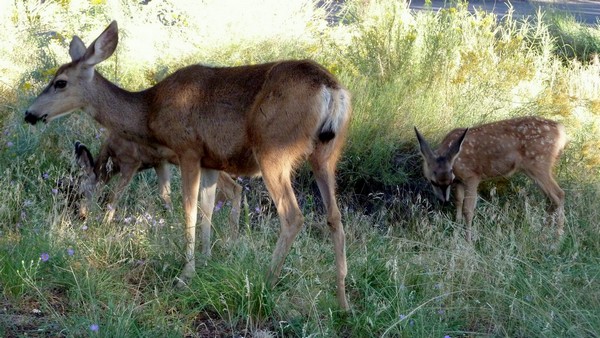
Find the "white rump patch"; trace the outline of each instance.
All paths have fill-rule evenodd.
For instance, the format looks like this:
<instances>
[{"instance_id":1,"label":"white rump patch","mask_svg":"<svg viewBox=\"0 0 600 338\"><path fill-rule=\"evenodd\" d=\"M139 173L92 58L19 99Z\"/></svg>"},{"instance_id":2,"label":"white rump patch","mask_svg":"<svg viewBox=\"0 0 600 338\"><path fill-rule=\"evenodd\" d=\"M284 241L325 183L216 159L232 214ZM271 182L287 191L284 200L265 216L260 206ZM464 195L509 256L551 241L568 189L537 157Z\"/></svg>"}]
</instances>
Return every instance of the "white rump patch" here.
<instances>
[{"instance_id":1,"label":"white rump patch","mask_svg":"<svg viewBox=\"0 0 600 338\"><path fill-rule=\"evenodd\" d=\"M344 125L349 115L348 113L349 109L349 94L344 89L332 89L322 85L321 91L322 99L320 111L322 124L321 127L321 132L332 132L336 133L342 125Z\"/></svg>"}]
</instances>

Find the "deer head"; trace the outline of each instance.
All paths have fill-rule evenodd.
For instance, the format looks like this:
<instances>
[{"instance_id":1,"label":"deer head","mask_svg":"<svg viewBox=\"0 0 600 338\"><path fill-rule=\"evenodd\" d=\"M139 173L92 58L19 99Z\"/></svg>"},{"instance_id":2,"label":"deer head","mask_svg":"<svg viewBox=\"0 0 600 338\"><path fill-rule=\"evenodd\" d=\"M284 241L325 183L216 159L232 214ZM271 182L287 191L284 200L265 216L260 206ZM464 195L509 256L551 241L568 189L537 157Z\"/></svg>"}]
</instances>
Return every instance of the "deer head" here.
<instances>
[{"instance_id":1,"label":"deer head","mask_svg":"<svg viewBox=\"0 0 600 338\"><path fill-rule=\"evenodd\" d=\"M414 129L419 143L420 151L424 161L423 169L425 178L429 181L433 188L434 193L436 197L445 202L449 201L450 198L451 186L454 181L455 177L453 166L460 152L464 140L469 129L465 129L461 136L448 148L441 154L432 151L429 145L415 126Z\"/></svg>"},{"instance_id":2,"label":"deer head","mask_svg":"<svg viewBox=\"0 0 600 338\"><path fill-rule=\"evenodd\" d=\"M45 123L78 109L86 107L88 99L96 92L91 85L95 72L95 65L112 55L116 48L118 40L118 29L116 21L113 21L95 41L87 48L79 37L74 36L70 44L69 53L72 61L60 67L51 81L25 113L25 121L33 125L41 120Z\"/></svg>"},{"instance_id":3,"label":"deer head","mask_svg":"<svg viewBox=\"0 0 600 338\"><path fill-rule=\"evenodd\" d=\"M89 150L83 145L78 140L75 144L75 153L76 161L82 172L65 177L60 178L57 183L58 188L62 195L66 196L68 207L74 209L80 218L84 219L88 216L90 198L93 194L97 181L94 171L94 160Z\"/></svg>"}]
</instances>

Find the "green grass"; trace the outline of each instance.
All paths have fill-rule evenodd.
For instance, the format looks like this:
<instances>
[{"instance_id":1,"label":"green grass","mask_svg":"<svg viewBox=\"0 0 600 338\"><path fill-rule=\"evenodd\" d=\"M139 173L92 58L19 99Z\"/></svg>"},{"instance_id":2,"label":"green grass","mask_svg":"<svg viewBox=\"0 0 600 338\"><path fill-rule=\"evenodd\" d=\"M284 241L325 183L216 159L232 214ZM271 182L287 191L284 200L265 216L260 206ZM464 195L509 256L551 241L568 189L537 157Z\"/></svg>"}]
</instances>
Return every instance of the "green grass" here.
<instances>
[{"instance_id":1,"label":"green grass","mask_svg":"<svg viewBox=\"0 0 600 338\"><path fill-rule=\"evenodd\" d=\"M582 27L569 17L551 12L525 21L466 11L464 4L437 12L410 12L404 2L382 1L346 3L339 24L327 25L322 12L298 1L288 8L276 1L228 11L214 3L189 2L136 4L100 1L90 3L22 1L1 8L0 53L0 271L0 336L103 337L180 337L223 336L282 337L305 336L324 337L596 337L600 331L600 246L598 214L600 154L600 87L597 48L598 27ZM158 197L156 177L151 171L136 176L119 205L115 223L104 224L99 206L85 222L76 217L56 190L58 178L78 175L72 153L75 139L86 143L96 154L105 131L87 115L78 112L47 125L25 126L22 113L62 63L68 61L67 47L71 36L78 33L87 44L113 19L118 19L122 34L116 54L99 68L104 75L131 91L152 85L182 65L197 62L216 65L236 65L288 58L314 58L336 74L352 93L354 112L349 138L338 169L338 191L347 237L349 314L339 311L335 297L335 270L332 246L312 177L305 167L299 169L295 185L306 222L286 261L278 284L272 289L265 286L265 275L279 230L276 212L260 179L243 180L247 202L242 213L241 237L230 241L226 207L214 214L213 256L183 291L172 285L183 263L183 217L179 173L173 168L173 213L164 210ZM465 243L463 226L453 221L454 206L437 203L423 177L412 126L416 126L435 144L451 129L521 115L538 115L563 122L571 139L555 171L567 195L565 237L556 241L553 228L544 227L546 201L532 182L520 174L510 181L483 185L474 224L475 244ZM271 26L249 26L248 12L259 13ZM138 37L149 30L154 33L143 39Z\"/></svg>"}]
</instances>

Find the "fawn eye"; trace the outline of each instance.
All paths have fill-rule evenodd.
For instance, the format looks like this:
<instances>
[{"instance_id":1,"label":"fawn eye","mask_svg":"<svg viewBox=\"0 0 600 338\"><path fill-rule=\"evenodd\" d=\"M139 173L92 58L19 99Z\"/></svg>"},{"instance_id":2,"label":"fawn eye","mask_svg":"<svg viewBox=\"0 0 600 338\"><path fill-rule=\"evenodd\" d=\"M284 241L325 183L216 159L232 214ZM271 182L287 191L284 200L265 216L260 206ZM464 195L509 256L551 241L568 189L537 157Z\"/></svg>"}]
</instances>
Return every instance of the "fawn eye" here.
<instances>
[{"instance_id":1,"label":"fawn eye","mask_svg":"<svg viewBox=\"0 0 600 338\"><path fill-rule=\"evenodd\" d=\"M61 89L66 87L67 83L67 81L63 80L57 80L56 82L55 80L54 87L56 89Z\"/></svg>"}]
</instances>

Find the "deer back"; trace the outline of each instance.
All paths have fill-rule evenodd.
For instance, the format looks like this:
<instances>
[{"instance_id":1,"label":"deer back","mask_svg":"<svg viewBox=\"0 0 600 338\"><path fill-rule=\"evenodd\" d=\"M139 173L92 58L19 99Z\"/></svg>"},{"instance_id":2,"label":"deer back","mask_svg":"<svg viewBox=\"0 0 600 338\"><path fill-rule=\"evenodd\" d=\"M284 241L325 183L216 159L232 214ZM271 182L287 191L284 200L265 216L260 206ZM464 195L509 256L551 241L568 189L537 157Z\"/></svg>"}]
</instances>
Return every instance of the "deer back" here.
<instances>
[{"instance_id":1,"label":"deer back","mask_svg":"<svg viewBox=\"0 0 600 338\"><path fill-rule=\"evenodd\" d=\"M317 140L325 111L323 103L330 104L333 100L323 100L325 93L323 88L340 89L339 85L332 75L321 66L310 60L294 60L248 66L220 68L213 68L197 65L186 67L176 72L153 88L149 94L154 96L149 115L149 128L159 143L179 154L192 150L202 161L202 166L210 169L223 170L238 175L256 175L259 170L256 156L262 146L274 146L293 149L296 144L306 153L305 140Z\"/></svg>"},{"instance_id":2,"label":"deer back","mask_svg":"<svg viewBox=\"0 0 600 338\"><path fill-rule=\"evenodd\" d=\"M461 150L453 165L454 174L462 181L475 178L481 180L497 177L507 177L520 170L529 170L535 167L551 168L565 145L567 140L564 128L560 123L537 117L520 117L481 125L476 127L470 128L468 134L462 143ZM446 149L460 136L460 130L451 131L441 144L440 149Z\"/></svg>"}]
</instances>

